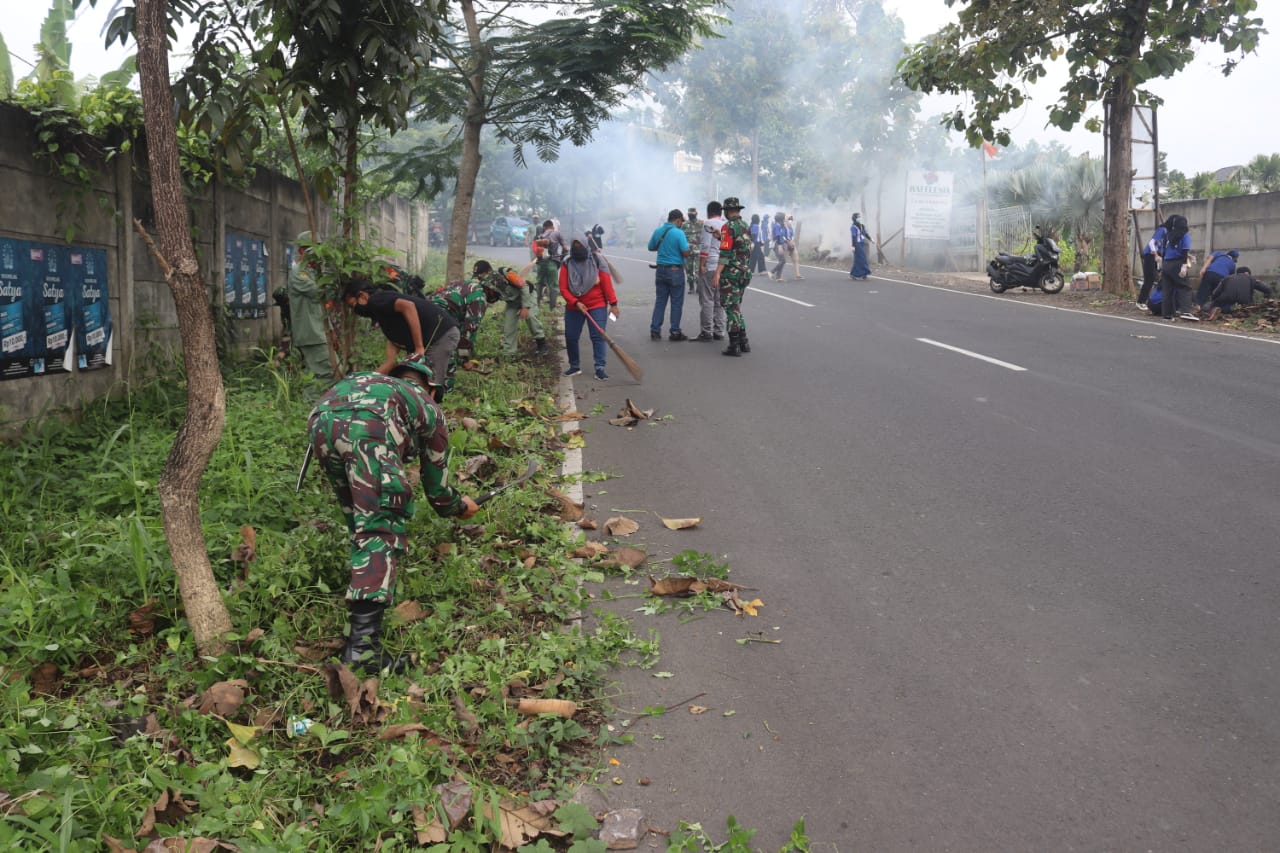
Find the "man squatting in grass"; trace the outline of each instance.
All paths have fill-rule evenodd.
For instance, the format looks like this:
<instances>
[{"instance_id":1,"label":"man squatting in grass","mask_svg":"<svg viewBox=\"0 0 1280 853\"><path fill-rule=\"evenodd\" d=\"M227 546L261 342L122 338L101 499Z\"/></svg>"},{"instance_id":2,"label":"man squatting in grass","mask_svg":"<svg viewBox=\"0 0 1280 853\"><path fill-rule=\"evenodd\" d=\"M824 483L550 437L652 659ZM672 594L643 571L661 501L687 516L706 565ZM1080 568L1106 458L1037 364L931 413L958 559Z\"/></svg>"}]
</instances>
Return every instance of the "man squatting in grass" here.
<instances>
[{"instance_id":1,"label":"man squatting in grass","mask_svg":"<svg viewBox=\"0 0 1280 853\"><path fill-rule=\"evenodd\" d=\"M350 578L347 593L350 630L340 661L369 670L404 671L406 657L383 652L381 640L383 616L394 599L397 564L407 547L407 526L416 509L408 470L416 460L421 460L421 480L429 503L439 516L469 518L478 511L477 503L448 484L449 443L445 417L432 396L434 377L423 353L392 366L388 376L378 372L357 372L342 379L319 400L309 417L308 428L311 450L336 494L350 534Z\"/></svg>"},{"instance_id":2,"label":"man squatting in grass","mask_svg":"<svg viewBox=\"0 0 1280 853\"><path fill-rule=\"evenodd\" d=\"M473 356L479 328L488 308L488 300L482 287L473 281L455 281L438 289L428 296L429 300L448 313L459 325L461 332L457 346L451 355L444 385L446 391L453 391L456 368L460 363L464 364Z\"/></svg>"}]
</instances>

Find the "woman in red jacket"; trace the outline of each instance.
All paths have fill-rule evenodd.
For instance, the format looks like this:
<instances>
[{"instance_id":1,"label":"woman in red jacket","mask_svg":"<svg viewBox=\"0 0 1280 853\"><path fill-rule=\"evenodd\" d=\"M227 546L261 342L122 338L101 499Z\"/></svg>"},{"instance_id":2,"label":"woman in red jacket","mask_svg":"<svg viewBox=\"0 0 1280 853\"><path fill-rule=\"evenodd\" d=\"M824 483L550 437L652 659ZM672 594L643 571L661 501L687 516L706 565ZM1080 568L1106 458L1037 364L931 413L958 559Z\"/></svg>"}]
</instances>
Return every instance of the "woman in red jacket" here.
<instances>
[{"instance_id":1,"label":"woman in red jacket","mask_svg":"<svg viewBox=\"0 0 1280 853\"><path fill-rule=\"evenodd\" d=\"M564 301L566 348L569 366L563 375L573 376L581 373L579 346L580 335L588 314L596 322L589 330L592 343L595 379L606 380L606 346L603 335L595 326L604 327L609 312L619 313L617 299L610 274L596 259L581 240L574 239L571 244L568 257L559 272L559 289Z\"/></svg>"}]
</instances>

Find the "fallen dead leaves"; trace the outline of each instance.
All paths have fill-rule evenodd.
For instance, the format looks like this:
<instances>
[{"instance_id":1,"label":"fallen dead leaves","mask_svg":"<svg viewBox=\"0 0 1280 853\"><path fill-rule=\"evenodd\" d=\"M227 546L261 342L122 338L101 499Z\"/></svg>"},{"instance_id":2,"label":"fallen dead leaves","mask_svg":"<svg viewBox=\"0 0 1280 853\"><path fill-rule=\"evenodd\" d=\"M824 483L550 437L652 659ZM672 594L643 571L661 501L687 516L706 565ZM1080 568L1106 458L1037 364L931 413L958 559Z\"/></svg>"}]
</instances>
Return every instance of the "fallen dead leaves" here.
<instances>
[{"instance_id":1,"label":"fallen dead leaves","mask_svg":"<svg viewBox=\"0 0 1280 853\"><path fill-rule=\"evenodd\" d=\"M612 425L630 427L653 416L655 409L642 410L628 397L623 407L615 417L608 421Z\"/></svg>"}]
</instances>

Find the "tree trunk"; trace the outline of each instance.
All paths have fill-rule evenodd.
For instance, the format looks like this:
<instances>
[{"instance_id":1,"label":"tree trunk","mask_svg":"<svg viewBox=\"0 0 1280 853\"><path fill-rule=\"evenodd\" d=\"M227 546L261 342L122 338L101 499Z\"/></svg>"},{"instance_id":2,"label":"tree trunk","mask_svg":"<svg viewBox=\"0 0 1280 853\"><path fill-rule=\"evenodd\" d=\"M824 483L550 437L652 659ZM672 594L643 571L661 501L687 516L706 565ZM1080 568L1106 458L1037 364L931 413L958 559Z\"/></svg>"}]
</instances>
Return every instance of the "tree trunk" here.
<instances>
[{"instance_id":1,"label":"tree trunk","mask_svg":"<svg viewBox=\"0 0 1280 853\"><path fill-rule=\"evenodd\" d=\"M187 386L186 412L158 482L164 529L185 610L199 654L220 654L225 648L224 636L231 630L231 620L215 580L202 531L198 502L200 480L218 443L225 421L224 390L218 365L209 291L202 279L188 228L188 210L182 185L169 76L166 3L162 0L137 0L137 58L147 137L152 194L158 238L157 254L174 299L181 339Z\"/></svg>"},{"instance_id":2,"label":"tree trunk","mask_svg":"<svg viewBox=\"0 0 1280 853\"><path fill-rule=\"evenodd\" d=\"M1114 295L1129 296L1132 289L1129 250L1130 199L1132 183L1132 155L1130 143L1134 99L1132 77L1126 72L1122 72L1112 81L1108 130L1108 170L1105 194L1103 253L1104 285L1106 291Z\"/></svg>"},{"instance_id":3,"label":"tree trunk","mask_svg":"<svg viewBox=\"0 0 1280 853\"><path fill-rule=\"evenodd\" d=\"M486 46L482 44L474 7L472 0L461 0L460 4L472 50L474 66L468 80L469 88L467 110L463 123L462 146L456 183L446 266L446 281L462 280L467 276L464 269L467 238L481 158L480 146L482 129L485 123L484 96L484 84L488 58Z\"/></svg>"}]
</instances>

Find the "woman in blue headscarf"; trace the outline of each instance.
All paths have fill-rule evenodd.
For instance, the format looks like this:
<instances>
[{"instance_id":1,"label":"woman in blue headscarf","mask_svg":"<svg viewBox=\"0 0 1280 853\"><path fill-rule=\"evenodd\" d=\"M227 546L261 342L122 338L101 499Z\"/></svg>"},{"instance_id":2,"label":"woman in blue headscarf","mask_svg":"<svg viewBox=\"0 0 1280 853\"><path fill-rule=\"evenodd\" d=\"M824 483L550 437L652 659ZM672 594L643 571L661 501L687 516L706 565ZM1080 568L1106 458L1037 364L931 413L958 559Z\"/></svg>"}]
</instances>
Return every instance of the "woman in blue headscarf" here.
<instances>
[{"instance_id":1,"label":"woman in blue headscarf","mask_svg":"<svg viewBox=\"0 0 1280 853\"><path fill-rule=\"evenodd\" d=\"M860 214L855 212L852 216L852 223L850 231L854 256L849 278L856 280L863 280L867 278L871 271L868 260L866 243L867 233L865 228L860 221Z\"/></svg>"}]
</instances>

